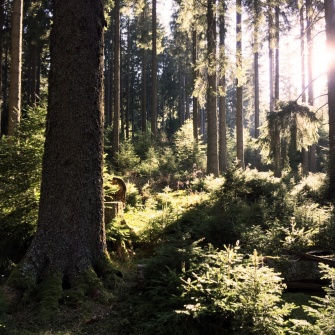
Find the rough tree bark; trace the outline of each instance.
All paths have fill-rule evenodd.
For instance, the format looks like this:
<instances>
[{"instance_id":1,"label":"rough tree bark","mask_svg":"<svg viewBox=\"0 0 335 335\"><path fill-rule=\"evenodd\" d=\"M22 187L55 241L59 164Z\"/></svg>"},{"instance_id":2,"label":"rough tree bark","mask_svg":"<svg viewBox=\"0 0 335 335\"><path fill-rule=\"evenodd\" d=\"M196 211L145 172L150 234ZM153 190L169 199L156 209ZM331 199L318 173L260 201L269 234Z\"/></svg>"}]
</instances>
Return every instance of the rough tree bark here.
<instances>
[{"instance_id":1,"label":"rough tree bark","mask_svg":"<svg viewBox=\"0 0 335 335\"><path fill-rule=\"evenodd\" d=\"M47 283L51 280L54 285L43 285L54 290L55 284L60 289L54 298L57 303L62 291L62 283L74 288L79 278L85 281L95 276L95 272L103 269L109 263L105 239L103 208L103 180L102 176L103 160L103 33L104 20L102 0L95 1L57 0L53 2L53 26L51 36L51 66L49 84L49 97L45 149L43 161L41 193L37 231L31 245L22 261L9 277L8 285L28 289L35 286L37 282ZM49 299L46 303L51 304Z\"/></svg>"}]
</instances>

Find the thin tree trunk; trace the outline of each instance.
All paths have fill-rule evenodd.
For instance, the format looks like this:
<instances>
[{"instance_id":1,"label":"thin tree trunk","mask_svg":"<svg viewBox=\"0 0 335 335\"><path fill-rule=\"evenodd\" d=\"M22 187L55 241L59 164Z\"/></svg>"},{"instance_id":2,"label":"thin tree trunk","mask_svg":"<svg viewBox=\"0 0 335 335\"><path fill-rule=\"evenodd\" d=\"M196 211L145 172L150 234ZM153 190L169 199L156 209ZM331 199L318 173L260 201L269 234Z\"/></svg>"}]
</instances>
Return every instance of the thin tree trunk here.
<instances>
[{"instance_id":1,"label":"thin tree trunk","mask_svg":"<svg viewBox=\"0 0 335 335\"><path fill-rule=\"evenodd\" d=\"M269 34L268 38L269 42L269 96L270 100L269 105L270 112L274 111L274 53L273 49L274 39L274 35L273 31L274 29L273 10L270 3L269 3L268 8L268 18Z\"/></svg>"},{"instance_id":2,"label":"thin tree trunk","mask_svg":"<svg viewBox=\"0 0 335 335\"><path fill-rule=\"evenodd\" d=\"M300 23L300 42L301 64L301 89L302 95L301 99L303 104L306 103L306 93L305 89L306 85L305 60L305 27L304 8L304 4L302 1L301 7L299 11ZM308 149L307 151L304 147L302 150L302 171L303 175L307 175L309 170L308 153Z\"/></svg>"},{"instance_id":3,"label":"thin tree trunk","mask_svg":"<svg viewBox=\"0 0 335 335\"><path fill-rule=\"evenodd\" d=\"M111 65L112 58L111 56L112 52L111 48L112 49L110 41L111 38L110 33L110 27L109 30L105 33L104 38L105 38L104 42L105 62L106 62L105 67L105 82L104 89L105 101L104 105L105 111L104 110L105 120L105 125L107 126L111 125L110 113L111 107L111 76L112 78L111 70L112 72Z\"/></svg>"},{"instance_id":4,"label":"thin tree trunk","mask_svg":"<svg viewBox=\"0 0 335 335\"><path fill-rule=\"evenodd\" d=\"M197 74L196 68L197 56L197 33L195 28L193 25L192 36L192 57L193 73L192 71L193 77L193 90L195 89L195 85ZM199 130L198 113L199 109L198 108L198 101L197 97L193 95L193 135L195 140L198 141L198 128Z\"/></svg>"},{"instance_id":5,"label":"thin tree trunk","mask_svg":"<svg viewBox=\"0 0 335 335\"><path fill-rule=\"evenodd\" d=\"M23 11L23 0L14 0L13 3L12 19L11 46L11 55L10 76L9 99L8 122L8 135L13 135L18 126L20 122L21 114L21 78L22 56L22 33Z\"/></svg>"},{"instance_id":6,"label":"thin tree trunk","mask_svg":"<svg viewBox=\"0 0 335 335\"><path fill-rule=\"evenodd\" d=\"M312 12L312 4L311 0L306 0L306 17L307 21L306 36L307 40L308 62L308 78L309 82L308 91L308 104L313 107L314 104L314 95L313 74L313 50L312 27L313 23ZM316 144L314 144L309 147L309 167L311 172L316 172Z\"/></svg>"},{"instance_id":7,"label":"thin tree trunk","mask_svg":"<svg viewBox=\"0 0 335 335\"><path fill-rule=\"evenodd\" d=\"M7 135L8 133L8 82L9 54L9 48L8 43L5 43L5 50L4 55L5 57L4 62L4 66L3 71L4 69L3 78L3 91L2 89L3 97L3 104L2 125L2 133Z\"/></svg>"},{"instance_id":8,"label":"thin tree trunk","mask_svg":"<svg viewBox=\"0 0 335 335\"><path fill-rule=\"evenodd\" d=\"M227 169L228 165L227 158L227 140L226 127L227 129L226 120L226 79L225 72L226 74L225 53L225 40L226 30L224 13L225 11L222 7L222 12L219 18L220 25L219 28L219 32L220 48L219 55L221 62L223 65L219 70L220 75L219 80L220 93L219 102L219 172L224 173ZM223 1L223 7L226 6Z\"/></svg>"},{"instance_id":9,"label":"thin tree trunk","mask_svg":"<svg viewBox=\"0 0 335 335\"><path fill-rule=\"evenodd\" d=\"M215 176L219 175L218 146L217 104L216 89L216 18L214 8L217 0L207 0L207 37L208 59L208 76L207 99L207 128L208 126L207 134L208 138L207 145L207 173Z\"/></svg>"},{"instance_id":10,"label":"thin tree trunk","mask_svg":"<svg viewBox=\"0 0 335 335\"><path fill-rule=\"evenodd\" d=\"M254 122L255 122L254 138L257 139L259 138L259 129L260 123L259 119L260 115L259 86L259 27L260 5L258 0L254 0L254 10L255 14L254 31L254 49L253 47L254 55L254 106L255 112L254 116L255 118ZM258 169L260 165L260 153L257 148L255 151L256 162L255 165Z\"/></svg>"},{"instance_id":11,"label":"thin tree trunk","mask_svg":"<svg viewBox=\"0 0 335 335\"><path fill-rule=\"evenodd\" d=\"M146 132L147 112L147 67L146 54L146 50L142 48L142 85L141 114L141 128L143 133Z\"/></svg>"},{"instance_id":12,"label":"thin tree trunk","mask_svg":"<svg viewBox=\"0 0 335 335\"><path fill-rule=\"evenodd\" d=\"M29 99L31 107L32 106L36 105L36 97L37 91L36 93L37 75L37 61L36 63L37 55L37 47L36 45L32 45L31 48L31 85L29 95L30 93L30 99Z\"/></svg>"},{"instance_id":13,"label":"thin tree trunk","mask_svg":"<svg viewBox=\"0 0 335 335\"><path fill-rule=\"evenodd\" d=\"M130 94L131 86L130 88L131 82L131 66L130 62L132 50L131 43L132 43L130 33L130 18L128 18L127 25L127 81L127 85L126 90L127 88L126 99L126 106L125 119L126 129L125 127L126 133L126 139L129 139L129 121L130 101Z\"/></svg>"},{"instance_id":14,"label":"thin tree trunk","mask_svg":"<svg viewBox=\"0 0 335 335\"><path fill-rule=\"evenodd\" d=\"M3 60L3 53L4 27L4 6L5 0L0 0L0 102L1 100L0 109L0 139L2 135L2 119L3 115L2 111L3 105L2 107L3 97L3 72L2 68Z\"/></svg>"},{"instance_id":15,"label":"thin tree trunk","mask_svg":"<svg viewBox=\"0 0 335 335\"><path fill-rule=\"evenodd\" d=\"M151 100L152 98L151 123L151 133L154 138L157 136L157 19L156 0L152 0L152 95Z\"/></svg>"},{"instance_id":16,"label":"thin tree trunk","mask_svg":"<svg viewBox=\"0 0 335 335\"><path fill-rule=\"evenodd\" d=\"M245 166L244 159L244 154L243 131L243 87L239 80L237 75L236 80L236 137L237 155L238 164L243 170ZM241 0L237 0L236 3L236 68L237 74L241 72L242 68L242 5Z\"/></svg>"},{"instance_id":17,"label":"thin tree trunk","mask_svg":"<svg viewBox=\"0 0 335 335\"><path fill-rule=\"evenodd\" d=\"M333 56L330 60L328 70L328 99L329 121L329 169L328 167L329 175L329 198L335 199L335 60ZM335 0L325 0L325 13L326 29L327 47L329 51L335 50Z\"/></svg>"},{"instance_id":18,"label":"thin tree trunk","mask_svg":"<svg viewBox=\"0 0 335 335\"><path fill-rule=\"evenodd\" d=\"M185 105L186 109L185 120L191 119L190 118L190 108L189 97L187 94L186 99L185 103L186 101L186 107Z\"/></svg>"},{"instance_id":19,"label":"thin tree trunk","mask_svg":"<svg viewBox=\"0 0 335 335\"><path fill-rule=\"evenodd\" d=\"M115 43L114 54L114 101L113 134L113 156L114 164L118 165L117 164L117 156L119 152L120 130L120 0L116 0L114 9L115 21L115 32L114 39Z\"/></svg>"},{"instance_id":20,"label":"thin tree trunk","mask_svg":"<svg viewBox=\"0 0 335 335\"><path fill-rule=\"evenodd\" d=\"M279 100L279 92L280 74L279 70L280 66L279 53L279 39L280 23L279 21L280 9L278 4L275 8L275 58L275 83L274 94L275 104L277 104Z\"/></svg>"}]
</instances>

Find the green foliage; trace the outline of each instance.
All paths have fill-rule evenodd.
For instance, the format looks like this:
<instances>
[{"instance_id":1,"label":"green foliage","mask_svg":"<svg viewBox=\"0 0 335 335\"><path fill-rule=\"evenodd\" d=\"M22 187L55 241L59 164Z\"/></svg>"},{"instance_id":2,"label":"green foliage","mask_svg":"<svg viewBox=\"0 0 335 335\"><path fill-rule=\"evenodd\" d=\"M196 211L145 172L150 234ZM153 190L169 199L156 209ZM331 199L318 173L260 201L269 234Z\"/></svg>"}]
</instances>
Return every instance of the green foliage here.
<instances>
[{"instance_id":1,"label":"green foliage","mask_svg":"<svg viewBox=\"0 0 335 335\"><path fill-rule=\"evenodd\" d=\"M223 250L217 250L210 246L203 248L199 247L197 242L190 245L185 238L177 243L169 243L159 248L156 256L148 261L146 275L150 280L150 285L143 291L142 298L136 298L134 307L136 311L134 317L142 322L137 324L136 329L140 330L147 334L230 334L289 334L288 316L294 306L283 301L281 297L282 292L285 287L279 275L272 270L262 265L261 257L256 252L247 259L238 253L238 247L231 248L227 247Z\"/></svg>"},{"instance_id":2,"label":"green foliage","mask_svg":"<svg viewBox=\"0 0 335 335\"><path fill-rule=\"evenodd\" d=\"M131 207L136 207L140 205L142 200L141 195L140 197L139 191L135 184L134 184L130 182L126 183L127 192L126 193L126 205L128 208Z\"/></svg>"},{"instance_id":3,"label":"green foliage","mask_svg":"<svg viewBox=\"0 0 335 335\"><path fill-rule=\"evenodd\" d=\"M183 313L198 319L200 323L206 322L210 325L212 316L215 320L222 319L226 334L271 334L275 335L287 333L289 328L285 317L289 315L294 306L283 302L281 295L285 287L279 275L269 268L262 265L262 258L255 252L246 261L238 251L238 246L233 248L227 247L223 250L215 250L210 247L206 250L198 269L184 275L183 281L184 295L189 301L179 313Z\"/></svg>"},{"instance_id":4,"label":"green foliage","mask_svg":"<svg viewBox=\"0 0 335 335\"><path fill-rule=\"evenodd\" d=\"M174 141L174 148L176 157L177 169L180 171L186 171L190 172L194 170L194 169L203 170L205 167L206 158L205 147L202 141L200 139L198 142L194 139L193 132L193 125L192 120L187 120L181 128L175 133L173 143Z\"/></svg>"},{"instance_id":5,"label":"green foliage","mask_svg":"<svg viewBox=\"0 0 335 335\"><path fill-rule=\"evenodd\" d=\"M119 144L121 145L120 146L118 156L117 158L118 164L119 169L123 171L124 174L129 173L135 170L140 162L140 159L136 153L135 150L134 146L131 141L127 140L126 140Z\"/></svg>"},{"instance_id":6,"label":"green foliage","mask_svg":"<svg viewBox=\"0 0 335 335\"><path fill-rule=\"evenodd\" d=\"M269 159L275 158L278 147L281 147L281 158L284 162L283 167L290 165L293 171L297 171L297 165L299 160L296 156L297 152L317 142L318 138L318 122L315 113L309 109L309 107L304 105L300 105L295 101L282 102L277 103L276 111L268 113L266 120L261 128L261 134L259 142L263 155Z\"/></svg>"},{"instance_id":7,"label":"green foliage","mask_svg":"<svg viewBox=\"0 0 335 335\"><path fill-rule=\"evenodd\" d=\"M36 227L40 187L45 123L45 117L46 111L45 107L41 106L42 107L30 108L26 111L26 117L23 118L18 129L13 137L2 137L0 141L0 233L2 237L0 244L0 269L4 270L10 266L11 262L18 262L25 252L30 242Z\"/></svg>"},{"instance_id":8,"label":"green foliage","mask_svg":"<svg viewBox=\"0 0 335 335\"><path fill-rule=\"evenodd\" d=\"M145 176L150 178L159 176L160 172L159 156L158 151L153 147L149 147L149 148L144 161L143 159L139 167L139 171L140 175Z\"/></svg>"},{"instance_id":9,"label":"green foliage","mask_svg":"<svg viewBox=\"0 0 335 335\"><path fill-rule=\"evenodd\" d=\"M325 335L333 335L335 332L335 324L334 320L335 304L335 288L334 284L335 274L335 269L331 268L327 265L320 263L319 265L322 275L322 279L327 280L330 284L329 286L324 288L327 294L323 297L313 296L309 303L303 306L305 313L308 313L309 317L308 319L296 320L291 320L294 324L294 334L301 335L299 334L310 335L318 334Z\"/></svg>"}]
</instances>

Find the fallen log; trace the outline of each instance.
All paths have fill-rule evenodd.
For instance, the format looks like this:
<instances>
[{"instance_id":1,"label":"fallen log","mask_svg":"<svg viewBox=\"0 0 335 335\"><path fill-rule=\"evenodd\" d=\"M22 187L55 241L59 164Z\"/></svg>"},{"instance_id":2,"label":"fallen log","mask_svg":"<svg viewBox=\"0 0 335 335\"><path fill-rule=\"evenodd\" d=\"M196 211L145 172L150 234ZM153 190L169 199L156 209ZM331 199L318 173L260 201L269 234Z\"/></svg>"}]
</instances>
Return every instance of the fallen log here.
<instances>
[{"instance_id":1,"label":"fallen log","mask_svg":"<svg viewBox=\"0 0 335 335\"><path fill-rule=\"evenodd\" d=\"M326 264L330 266L335 267L335 261L334 259L317 256L302 252L293 250L285 249L284 251L289 254L298 256L305 259L312 260L317 262Z\"/></svg>"}]
</instances>

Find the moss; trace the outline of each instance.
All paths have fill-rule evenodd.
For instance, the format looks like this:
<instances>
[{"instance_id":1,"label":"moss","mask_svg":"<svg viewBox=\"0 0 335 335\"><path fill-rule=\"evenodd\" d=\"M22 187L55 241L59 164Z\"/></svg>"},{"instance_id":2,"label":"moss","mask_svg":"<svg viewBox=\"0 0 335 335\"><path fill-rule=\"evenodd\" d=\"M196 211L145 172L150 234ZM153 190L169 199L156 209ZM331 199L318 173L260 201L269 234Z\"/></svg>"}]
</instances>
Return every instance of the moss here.
<instances>
[{"instance_id":1,"label":"moss","mask_svg":"<svg viewBox=\"0 0 335 335\"><path fill-rule=\"evenodd\" d=\"M43 278L43 280L39 288L39 303L37 319L42 322L47 322L51 320L54 314L58 308L59 302L61 299L63 291L62 288L62 275L56 273L52 273L54 274L49 274Z\"/></svg>"},{"instance_id":2,"label":"moss","mask_svg":"<svg viewBox=\"0 0 335 335\"><path fill-rule=\"evenodd\" d=\"M95 300L99 301L99 302L104 304L108 304L112 298L112 294L107 292L101 280L97 275L93 269L90 269L84 273L83 278L83 279L87 286L87 295Z\"/></svg>"},{"instance_id":3,"label":"moss","mask_svg":"<svg viewBox=\"0 0 335 335\"><path fill-rule=\"evenodd\" d=\"M101 280L97 275L93 268L91 268L78 275L72 278L71 283L71 288L64 291L64 295L63 300L64 304L71 306L77 306L82 304L86 298L92 299L97 301L103 304L109 304L109 303L113 297L111 293L108 293L103 284Z\"/></svg>"},{"instance_id":4,"label":"moss","mask_svg":"<svg viewBox=\"0 0 335 335\"><path fill-rule=\"evenodd\" d=\"M23 272L19 265L12 270L12 271L6 283L6 285L7 285L14 288L21 289L27 291L33 291L36 287L36 277L34 272L28 270Z\"/></svg>"},{"instance_id":5,"label":"moss","mask_svg":"<svg viewBox=\"0 0 335 335\"><path fill-rule=\"evenodd\" d=\"M100 259L98 263L96 264L95 269L96 273L100 276L105 286L110 289L113 289L118 281L120 281L123 275L122 274L117 265L113 263L109 256L110 255L106 252Z\"/></svg>"}]
</instances>

